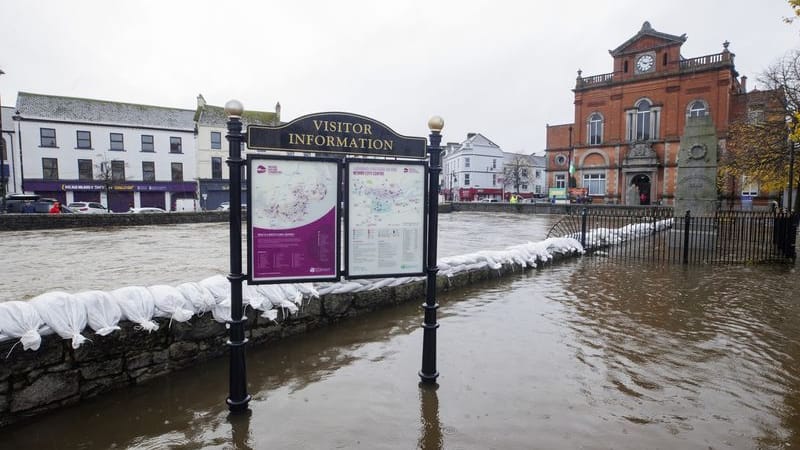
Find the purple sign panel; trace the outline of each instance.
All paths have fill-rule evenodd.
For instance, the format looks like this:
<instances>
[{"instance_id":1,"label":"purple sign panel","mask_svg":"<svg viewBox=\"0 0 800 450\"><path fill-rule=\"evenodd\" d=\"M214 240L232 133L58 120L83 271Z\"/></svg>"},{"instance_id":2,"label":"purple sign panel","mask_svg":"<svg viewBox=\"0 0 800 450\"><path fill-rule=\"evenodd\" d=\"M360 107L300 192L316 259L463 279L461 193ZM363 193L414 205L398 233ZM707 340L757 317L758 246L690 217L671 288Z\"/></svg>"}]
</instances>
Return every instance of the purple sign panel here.
<instances>
[{"instance_id":1,"label":"purple sign panel","mask_svg":"<svg viewBox=\"0 0 800 450\"><path fill-rule=\"evenodd\" d=\"M248 248L249 282L254 283L337 280L339 276L339 217L338 213L340 176L337 160L262 156L252 155L248 159L248 211L249 219Z\"/></svg>"}]
</instances>

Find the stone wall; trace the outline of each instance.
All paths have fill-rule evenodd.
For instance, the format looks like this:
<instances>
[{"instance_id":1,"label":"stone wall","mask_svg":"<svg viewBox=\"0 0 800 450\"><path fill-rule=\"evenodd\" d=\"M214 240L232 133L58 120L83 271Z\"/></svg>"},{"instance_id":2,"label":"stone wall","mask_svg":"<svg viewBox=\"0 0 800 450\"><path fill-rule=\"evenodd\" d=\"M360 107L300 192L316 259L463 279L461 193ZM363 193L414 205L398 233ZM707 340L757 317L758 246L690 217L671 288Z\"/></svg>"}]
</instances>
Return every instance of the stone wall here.
<instances>
[{"instance_id":1,"label":"stone wall","mask_svg":"<svg viewBox=\"0 0 800 450\"><path fill-rule=\"evenodd\" d=\"M132 226L207 222L222 222L230 220L228 212L214 211L204 212L183 212L140 214L8 214L0 214L0 231L70 228L96 227Z\"/></svg>"},{"instance_id":2,"label":"stone wall","mask_svg":"<svg viewBox=\"0 0 800 450\"><path fill-rule=\"evenodd\" d=\"M105 337L93 334L89 328L82 333L92 340L74 350L70 342L55 335L44 336L39 351L24 351L12 341L0 343L0 402L0 426L5 426L113 390L146 382L202 361L229 354L226 344L228 333L225 325L214 321L211 312L184 323L171 323L165 319L158 319L159 330L149 333L136 329L132 322L120 322L121 329ZM262 345L388 306L409 301L425 302L424 281L419 281L405 285L355 293L326 295L318 299L307 299L298 313L291 316L280 314L277 322L262 318L252 308L247 311L246 333L251 347ZM497 271L487 268L461 273L451 278L440 276L437 280L437 290L441 292L522 271L521 266L505 265ZM569 255L554 255L554 260L565 259Z\"/></svg>"}]
</instances>

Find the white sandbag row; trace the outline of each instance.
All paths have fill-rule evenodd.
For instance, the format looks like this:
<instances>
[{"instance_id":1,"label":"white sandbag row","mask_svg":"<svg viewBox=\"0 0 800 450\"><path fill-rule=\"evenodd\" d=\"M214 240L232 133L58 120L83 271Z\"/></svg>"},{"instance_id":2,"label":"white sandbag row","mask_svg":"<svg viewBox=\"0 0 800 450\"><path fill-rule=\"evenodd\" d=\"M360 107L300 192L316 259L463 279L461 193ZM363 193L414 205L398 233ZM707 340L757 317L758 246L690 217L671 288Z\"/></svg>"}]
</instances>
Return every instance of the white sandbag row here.
<instances>
[{"instance_id":1,"label":"white sandbag row","mask_svg":"<svg viewBox=\"0 0 800 450\"><path fill-rule=\"evenodd\" d=\"M496 251L484 251L463 255L440 258L437 262L439 275L450 277L462 272L479 269L486 267L497 270L505 263L516 263L526 267L536 267L538 262L546 262L552 259L555 254L582 253L583 249L578 241L572 238L551 238L540 242L523 244ZM393 278L362 280L350 280L322 285L318 289L320 295L344 293L352 293L376 289L389 286L396 286L424 279L426 277L402 277Z\"/></svg>"},{"instance_id":2,"label":"white sandbag row","mask_svg":"<svg viewBox=\"0 0 800 450\"><path fill-rule=\"evenodd\" d=\"M110 292L90 291L73 294L56 291L44 293L28 301L13 301L0 303L0 341L18 339L24 350L38 350L42 335L55 333L64 339L71 339L73 348L79 348L88 338L81 334L87 326L102 337L120 329L118 324L121 319L136 323L136 329L152 332L159 328L153 318L167 318L171 321L184 322L196 315L212 312L214 319L220 322L230 321L230 282L221 274L196 282L185 283L176 287L165 285L123 287ZM305 297L319 297L318 293L312 284L251 286L243 283L243 304L264 312L262 316L272 320L277 318L277 307L295 314Z\"/></svg>"}]
</instances>

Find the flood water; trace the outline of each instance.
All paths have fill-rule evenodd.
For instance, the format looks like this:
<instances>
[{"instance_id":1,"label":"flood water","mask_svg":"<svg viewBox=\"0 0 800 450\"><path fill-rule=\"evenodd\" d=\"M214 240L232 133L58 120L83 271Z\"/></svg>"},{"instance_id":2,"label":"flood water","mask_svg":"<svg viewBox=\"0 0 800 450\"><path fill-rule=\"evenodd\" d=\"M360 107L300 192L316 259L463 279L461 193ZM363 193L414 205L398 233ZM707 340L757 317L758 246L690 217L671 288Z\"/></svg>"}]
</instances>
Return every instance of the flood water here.
<instances>
[{"instance_id":1,"label":"flood water","mask_svg":"<svg viewBox=\"0 0 800 450\"><path fill-rule=\"evenodd\" d=\"M212 361L135 388L117 392L0 431L0 448L186 448L397 449L420 448L473 449L733 449L800 448L800 281L796 266L665 266L588 256L439 296L438 390L418 387L422 339L420 303L402 305L264 347L248 349L248 374L251 414L229 418L226 405L228 360ZM549 218L509 215L453 214L442 217L442 255L464 253L459 246L495 248L544 237Z\"/></svg>"}]
</instances>

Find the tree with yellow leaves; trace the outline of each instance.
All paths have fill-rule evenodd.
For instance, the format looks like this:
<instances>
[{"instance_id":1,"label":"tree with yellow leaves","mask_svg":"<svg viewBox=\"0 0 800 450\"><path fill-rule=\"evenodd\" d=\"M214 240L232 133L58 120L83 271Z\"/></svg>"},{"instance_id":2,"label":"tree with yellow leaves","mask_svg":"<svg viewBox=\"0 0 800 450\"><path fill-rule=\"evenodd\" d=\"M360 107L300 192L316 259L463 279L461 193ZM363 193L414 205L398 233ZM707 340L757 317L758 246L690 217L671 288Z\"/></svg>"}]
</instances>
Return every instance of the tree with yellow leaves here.
<instances>
[{"instance_id":1,"label":"tree with yellow leaves","mask_svg":"<svg viewBox=\"0 0 800 450\"><path fill-rule=\"evenodd\" d=\"M794 50L765 70L758 80L765 89L748 94L748 114L732 122L729 128L726 151L721 160L719 174L723 183L745 176L759 183L761 190L780 192L791 183L794 188L800 187L800 157L793 157L800 139L800 50ZM800 210L800 196L792 196L793 210Z\"/></svg>"}]
</instances>

